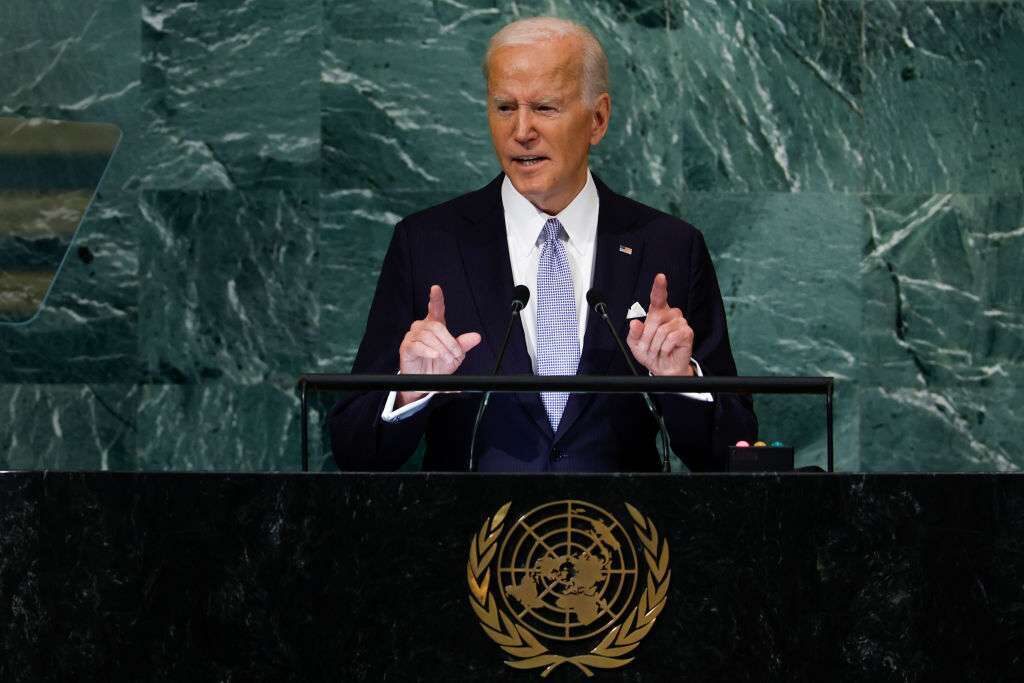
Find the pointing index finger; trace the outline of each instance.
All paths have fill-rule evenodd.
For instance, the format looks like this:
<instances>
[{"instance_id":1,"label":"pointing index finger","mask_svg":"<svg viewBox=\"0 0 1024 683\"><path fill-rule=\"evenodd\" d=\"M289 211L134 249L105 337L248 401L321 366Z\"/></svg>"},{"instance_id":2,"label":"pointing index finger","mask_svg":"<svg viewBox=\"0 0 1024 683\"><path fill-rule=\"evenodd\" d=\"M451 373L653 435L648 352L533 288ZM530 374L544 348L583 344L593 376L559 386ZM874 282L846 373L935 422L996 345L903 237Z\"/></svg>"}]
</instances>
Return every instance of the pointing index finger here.
<instances>
[{"instance_id":1,"label":"pointing index finger","mask_svg":"<svg viewBox=\"0 0 1024 683\"><path fill-rule=\"evenodd\" d=\"M658 273L654 279L650 295L649 310L665 309L668 308L667 279L664 274Z\"/></svg>"},{"instance_id":2,"label":"pointing index finger","mask_svg":"<svg viewBox=\"0 0 1024 683\"><path fill-rule=\"evenodd\" d=\"M437 285L432 285L429 294L428 309L426 319L435 321L445 324L445 307L444 296L441 287Z\"/></svg>"}]
</instances>

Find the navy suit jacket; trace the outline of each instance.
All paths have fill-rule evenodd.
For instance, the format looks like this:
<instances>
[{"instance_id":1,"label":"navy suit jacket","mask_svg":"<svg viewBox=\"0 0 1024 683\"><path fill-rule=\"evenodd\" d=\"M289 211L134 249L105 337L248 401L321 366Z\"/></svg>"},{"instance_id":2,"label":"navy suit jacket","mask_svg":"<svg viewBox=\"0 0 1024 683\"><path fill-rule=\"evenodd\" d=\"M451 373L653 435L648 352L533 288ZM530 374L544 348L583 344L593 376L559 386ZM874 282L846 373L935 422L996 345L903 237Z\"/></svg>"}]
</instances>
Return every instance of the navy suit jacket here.
<instances>
[{"instance_id":1,"label":"navy suit jacket","mask_svg":"<svg viewBox=\"0 0 1024 683\"><path fill-rule=\"evenodd\" d=\"M410 216L397 225L380 273L364 336L351 372L380 374L397 373L399 345L414 320L424 318L430 285L441 285L445 297L447 326L453 335L479 331L484 340L467 355L457 374L491 374L509 317L513 283L500 191L502 174L485 187ZM646 308L653 279L658 272L666 273L670 305L681 308L695 334L694 354L705 376L736 375L720 291L703 235L687 223L615 193L595 177L600 200L593 285L607 296L609 316L624 336L627 332L626 310L637 300ZM511 472L579 471L656 471L659 467L655 423L640 396L621 394L575 394L570 397L557 431L552 431L538 393L493 394L477 435L478 471ZM467 468L470 434L481 395L436 394L422 411L398 423L381 421L385 391L345 394L327 417L333 453L340 470L395 470L408 460L425 435L424 470L459 471ZM752 441L758 428L749 397L718 394L713 404L678 395L654 395L663 412L674 452L694 471L722 470L726 446L742 437ZM629 375L629 370L608 330L596 315L589 315L577 374ZM503 374L533 374L521 326L517 321L502 367Z\"/></svg>"}]
</instances>

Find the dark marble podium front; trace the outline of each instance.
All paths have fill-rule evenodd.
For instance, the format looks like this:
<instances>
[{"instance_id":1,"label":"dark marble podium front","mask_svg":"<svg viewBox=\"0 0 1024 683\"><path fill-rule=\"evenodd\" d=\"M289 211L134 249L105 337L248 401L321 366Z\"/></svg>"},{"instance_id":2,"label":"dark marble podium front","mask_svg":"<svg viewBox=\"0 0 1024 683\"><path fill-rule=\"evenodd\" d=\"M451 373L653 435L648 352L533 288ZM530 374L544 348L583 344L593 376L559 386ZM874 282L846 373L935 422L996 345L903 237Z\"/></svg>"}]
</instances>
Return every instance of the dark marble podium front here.
<instances>
[{"instance_id":1,"label":"dark marble podium front","mask_svg":"<svg viewBox=\"0 0 1024 683\"><path fill-rule=\"evenodd\" d=\"M466 562L470 539L487 517L508 500L520 511L549 500L576 498L618 511L627 500L651 517L670 543L673 574L666 608L625 669L597 672L596 679L640 681L884 680L1019 680L1024 673L1024 479L1014 475L715 475L567 476L200 474L19 472L0 474L0 680L293 681L539 680L539 671L515 671L503 664L504 654L482 631L467 599ZM584 680L578 668L557 668L547 680Z\"/></svg>"}]
</instances>

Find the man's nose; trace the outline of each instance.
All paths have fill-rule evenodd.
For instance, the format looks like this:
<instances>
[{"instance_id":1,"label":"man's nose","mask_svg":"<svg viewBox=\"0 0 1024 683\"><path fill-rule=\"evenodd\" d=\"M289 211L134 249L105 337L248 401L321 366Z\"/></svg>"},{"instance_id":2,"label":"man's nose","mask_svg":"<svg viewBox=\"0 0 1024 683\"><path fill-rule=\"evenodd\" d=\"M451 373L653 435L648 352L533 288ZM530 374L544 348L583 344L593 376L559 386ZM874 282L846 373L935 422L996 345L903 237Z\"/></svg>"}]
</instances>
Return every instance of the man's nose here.
<instances>
[{"instance_id":1,"label":"man's nose","mask_svg":"<svg viewBox=\"0 0 1024 683\"><path fill-rule=\"evenodd\" d=\"M536 131L533 126L532 115L532 111L527 107L521 107L517 109L515 124L514 137L517 142L524 144L536 137Z\"/></svg>"}]
</instances>

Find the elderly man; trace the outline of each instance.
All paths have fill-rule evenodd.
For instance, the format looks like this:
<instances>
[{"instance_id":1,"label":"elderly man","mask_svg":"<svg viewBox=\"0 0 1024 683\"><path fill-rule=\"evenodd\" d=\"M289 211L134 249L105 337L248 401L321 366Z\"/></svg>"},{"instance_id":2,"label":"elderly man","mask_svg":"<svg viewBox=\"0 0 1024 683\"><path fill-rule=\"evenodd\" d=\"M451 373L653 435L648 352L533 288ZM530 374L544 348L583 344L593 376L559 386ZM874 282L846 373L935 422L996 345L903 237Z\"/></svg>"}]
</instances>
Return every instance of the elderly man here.
<instances>
[{"instance_id":1,"label":"elderly man","mask_svg":"<svg viewBox=\"0 0 1024 683\"><path fill-rule=\"evenodd\" d=\"M586 292L593 286L607 295L609 313L637 362L653 375L735 375L722 302L711 260L700 232L684 222L614 193L589 172L589 150L606 135L611 111L607 60L597 39L586 28L558 18L533 18L510 23L492 37L484 63L490 133L502 173L486 187L411 216L398 224L384 262L364 335L353 369L354 373L489 374L499 351L514 285L525 284L534 293L517 323L501 370L506 374L629 374L628 366L600 318L587 315ZM646 471L658 469L657 426L642 398L634 395L495 394L478 431L475 453L480 471ZM479 395L368 392L341 399L329 416L333 453L341 470L386 470L400 467L426 436L425 470L465 470ZM673 449L692 471L719 469L727 442L756 436L756 423L749 399L722 395L658 395Z\"/></svg>"}]
</instances>

